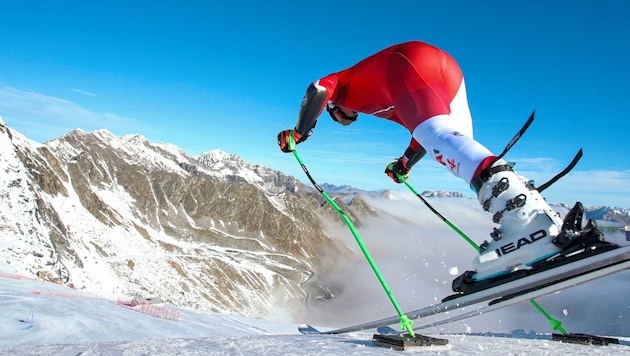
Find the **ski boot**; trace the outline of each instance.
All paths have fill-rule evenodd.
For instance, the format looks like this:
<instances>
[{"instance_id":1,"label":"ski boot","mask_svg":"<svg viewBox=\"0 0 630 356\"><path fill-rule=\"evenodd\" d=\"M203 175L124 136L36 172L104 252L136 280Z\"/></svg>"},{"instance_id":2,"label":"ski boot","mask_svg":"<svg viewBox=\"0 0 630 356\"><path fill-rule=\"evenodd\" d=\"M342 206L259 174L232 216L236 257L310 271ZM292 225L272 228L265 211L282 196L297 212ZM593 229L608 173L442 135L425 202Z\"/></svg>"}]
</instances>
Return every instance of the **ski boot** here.
<instances>
[{"instance_id":1,"label":"ski boot","mask_svg":"<svg viewBox=\"0 0 630 356\"><path fill-rule=\"evenodd\" d=\"M552 243L559 249L558 253L548 253L549 257L540 257L535 262L523 264L532 268L514 268L509 274L501 273L482 279L477 278L478 271L467 271L455 279L452 284L453 291L459 294L448 297L444 300L458 297L464 294L468 294L537 273L601 253L618 248L617 244L605 241L604 236L597 228L597 224L593 219L589 219L586 225L582 227L582 218L584 211L583 205L579 202L566 214L559 234L552 239ZM489 252L487 247L480 251L480 255L475 260L479 272L480 258ZM498 260L504 256L501 251L495 251ZM548 251L553 251L553 247L547 246ZM496 234L499 229L495 229L492 235ZM486 242L482 246L490 245Z\"/></svg>"},{"instance_id":2,"label":"ski boot","mask_svg":"<svg viewBox=\"0 0 630 356\"><path fill-rule=\"evenodd\" d=\"M478 193L478 200L484 210L493 214L493 221L501 226L491 232L492 242L485 241L480 247L479 255L473 261L474 273L471 277L475 282L530 268L532 264L557 254L563 249L553 241L560 235L563 222L558 213L553 210L530 182L525 182L512 170L512 166L503 160L499 160L492 166L482 171L480 175L473 180L472 184Z\"/></svg>"},{"instance_id":3,"label":"ski boot","mask_svg":"<svg viewBox=\"0 0 630 356\"><path fill-rule=\"evenodd\" d=\"M467 271L455 279L452 284L453 291L462 294L472 293L568 263L617 248L616 244L604 241L604 236L597 228L596 222L591 219L582 227L583 205L578 201L561 221L559 214L553 211L531 183L526 183L512 171L512 166L501 159L491 167L484 170L470 183L478 193L478 200L485 210L493 214L493 221L501 226L491 233L492 241L485 241L480 247L479 255L473 261L474 271Z\"/></svg>"}]
</instances>

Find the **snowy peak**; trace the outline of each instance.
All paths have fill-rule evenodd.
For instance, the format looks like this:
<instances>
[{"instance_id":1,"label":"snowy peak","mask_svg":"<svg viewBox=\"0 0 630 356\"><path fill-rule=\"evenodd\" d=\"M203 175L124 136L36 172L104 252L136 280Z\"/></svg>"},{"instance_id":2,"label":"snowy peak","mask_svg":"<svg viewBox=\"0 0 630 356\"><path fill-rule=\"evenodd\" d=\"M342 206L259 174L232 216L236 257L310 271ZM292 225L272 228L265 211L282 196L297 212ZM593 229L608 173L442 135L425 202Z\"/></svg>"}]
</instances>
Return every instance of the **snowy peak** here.
<instances>
[{"instance_id":1,"label":"snowy peak","mask_svg":"<svg viewBox=\"0 0 630 356\"><path fill-rule=\"evenodd\" d=\"M389 200L397 200L400 198L398 193L395 192L391 190L386 190L381 193L381 197L382 197Z\"/></svg>"},{"instance_id":2,"label":"snowy peak","mask_svg":"<svg viewBox=\"0 0 630 356\"><path fill-rule=\"evenodd\" d=\"M203 153L197 157L199 163L208 167L215 172L222 172L223 176L244 176L251 175L250 179L255 177L251 174L253 171L253 167L242 160L242 158L237 154L229 154L218 149L209 152Z\"/></svg>"},{"instance_id":3,"label":"snowy peak","mask_svg":"<svg viewBox=\"0 0 630 356\"><path fill-rule=\"evenodd\" d=\"M151 144L142 135L129 135L121 137L117 137L107 130L99 130L91 132L85 132L81 130L73 130L72 132L46 143L48 147L56 152L62 159L70 161L83 157L89 153L93 153L101 162L118 164L124 162L130 165L142 165L152 170L166 170L183 174L185 173L179 166L178 161L190 161L191 159L184 156L183 151L165 150L158 145Z\"/></svg>"},{"instance_id":4,"label":"snowy peak","mask_svg":"<svg viewBox=\"0 0 630 356\"><path fill-rule=\"evenodd\" d=\"M331 256L356 256L328 228L332 220L347 232L345 224L316 191L291 177L257 164L250 164L237 155L214 150L192 158L173 145L148 142L141 134L117 137L107 130L88 132L76 130L44 144L33 141L0 123L0 264L8 265L18 274L36 276L105 296L155 297L179 306L260 317L279 304L303 303L307 299L327 299L336 289L317 279L321 269L331 272L342 259L327 258ZM357 226L369 223L373 216L379 223L388 219L413 225L418 219L416 208L398 210L405 202L404 195L391 191L365 192L347 186L337 187L326 185L334 198ZM376 209L373 204L376 197L389 203L387 209ZM439 193L430 197L456 196Z\"/></svg>"},{"instance_id":5,"label":"snowy peak","mask_svg":"<svg viewBox=\"0 0 630 356\"><path fill-rule=\"evenodd\" d=\"M618 207L610 208L612 207L597 206L585 208L585 214L591 218L598 220L615 221L630 225L630 209L626 209Z\"/></svg>"},{"instance_id":6,"label":"snowy peak","mask_svg":"<svg viewBox=\"0 0 630 356\"><path fill-rule=\"evenodd\" d=\"M306 193L315 191L311 188L306 186L295 178L273 170L258 164L251 164L245 161L237 154L229 154L218 149L209 152L203 153L196 158L199 164L209 171L210 175L232 182L246 182L272 194L278 194L284 191L288 191L293 193L304 192Z\"/></svg>"},{"instance_id":7,"label":"snowy peak","mask_svg":"<svg viewBox=\"0 0 630 356\"><path fill-rule=\"evenodd\" d=\"M180 306L257 316L270 312L277 298L301 304L306 296L322 288L313 277L322 262L320 250L347 252L343 246L329 237L320 223L322 211L297 180L261 166L248 164L238 156L216 151L204 156L203 163L171 145L150 143L141 134L117 137L107 130L88 132L74 130L43 145L29 140L2 124L0 131L0 262L10 266L19 274L42 277L48 280L111 297L130 296L156 297ZM286 191L299 191L304 200Z\"/></svg>"},{"instance_id":8,"label":"snowy peak","mask_svg":"<svg viewBox=\"0 0 630 356\"><path fill-rule=\"evenodd\" d=\"M436 191L424 191L424 192L420 194L425 197L433 197L446 198L444 197L451 198L463 198L464 196L465 195L460 192L454 191L450 191L438 190Z\"/></svg>"},{"instance_id":9,"label":"snowy peak","mask_svg":"<svg viewBox=\"0 0 630 356\"><path fill-rule=\"evenodd\" d=\"M234 162L236 161L240 163L244 163L240 156L237 154L229 154L219 149L217 149L201 154L198 158L199 162L209 165L211 165L225 161L230 161Z\"/></svg>"}]
</instances>

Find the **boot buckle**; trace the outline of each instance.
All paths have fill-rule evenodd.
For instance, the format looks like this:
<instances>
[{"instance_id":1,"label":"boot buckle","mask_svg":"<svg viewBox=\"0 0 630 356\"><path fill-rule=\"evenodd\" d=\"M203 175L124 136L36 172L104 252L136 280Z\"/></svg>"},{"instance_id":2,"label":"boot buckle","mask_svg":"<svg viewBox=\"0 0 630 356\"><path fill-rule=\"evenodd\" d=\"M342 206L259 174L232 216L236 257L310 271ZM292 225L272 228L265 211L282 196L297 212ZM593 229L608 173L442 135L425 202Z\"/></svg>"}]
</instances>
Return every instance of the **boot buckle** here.
<instances>
[{"instance_id":1,"label":"boot buckle","mask_svg":"<svg viewBox=\"0 0 630 356\"><path fill-rule=\"evenodd\" d=\"M506 209L509 211L514 210L514 209L523 207L526 203L527 198L525 194L519 194L519 195L512 199L507 201L506 204Z\"/></svg>"},{"instance_id":2,"label":"boot buckle","mask_svg":"<svg viewBox=\"0 0 630 356\"><path fill-rule=\"evenodd\" d=\"M498 197L498 196L509 188L509 179L505 177L502 177L499 182L493 186L492 191L492 196L483 202L483 208L485 211L489 211L491 202L492 199Z\"/></svg>"}]
</instances>

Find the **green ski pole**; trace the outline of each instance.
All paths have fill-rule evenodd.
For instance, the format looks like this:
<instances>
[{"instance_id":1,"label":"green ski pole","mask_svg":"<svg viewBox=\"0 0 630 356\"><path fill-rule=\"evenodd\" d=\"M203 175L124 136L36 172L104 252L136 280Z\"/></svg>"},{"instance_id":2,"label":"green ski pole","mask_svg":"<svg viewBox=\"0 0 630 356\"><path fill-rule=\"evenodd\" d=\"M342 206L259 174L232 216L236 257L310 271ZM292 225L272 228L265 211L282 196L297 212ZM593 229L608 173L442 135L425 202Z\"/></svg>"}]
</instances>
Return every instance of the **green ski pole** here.
<instances>
[{"instance_id":1,"label":"green ski pole","mask_svg":"<svg viewBox=\"0 0 630 356\"><path fill-rule=\"evenodd\" d=\"M563 328L561 322L551 317L534 299L531 299L530 301L532 305L542 313L548 320L552 326L553 330L559 330L563 335L567 334L565 330Z\"/></svg>"},{"instance_id":2,"label":"green ski pole","mask_svg":"<svg viewBox=\"0 0 630 356\"><path fill-rule=\"evenodd\" d=\"M295 141L293 135L293 131L289 136L289 148L293 153L298 162L312 184L321 194L346 223L371 267L400 317L401 324L401 328L407 331L411 337L415 337L415 334L413 330L413 322L403 312L396 301L394 296L377 267L369 252L349 218L333 199L318 185L312 177L299 155L295 149Z\"/></svg>"},{"instance_id":3,"label":"green ski pole","mask_svg":"<svg viewBox=\"0 0 630 356\"><path fill-rule=\"evenodd\" d=\"M404 183L416 196L420 198L425 205L437 216L443 221L464 239L478 252L480 251L480 247L471 239L464 233L443 216L435 209L429 204L427 200L412 187L402 175L396 173L398 179Z\"/></svg>"}]
</instances>

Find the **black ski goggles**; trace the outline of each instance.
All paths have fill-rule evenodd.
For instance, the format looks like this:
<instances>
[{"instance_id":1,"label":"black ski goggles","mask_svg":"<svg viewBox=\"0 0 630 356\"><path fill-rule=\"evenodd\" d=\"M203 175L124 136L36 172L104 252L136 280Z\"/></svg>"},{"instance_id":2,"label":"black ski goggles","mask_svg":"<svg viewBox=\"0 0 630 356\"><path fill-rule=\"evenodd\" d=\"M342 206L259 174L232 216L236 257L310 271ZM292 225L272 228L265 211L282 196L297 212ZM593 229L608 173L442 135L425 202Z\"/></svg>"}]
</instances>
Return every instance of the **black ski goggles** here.
<instances>
[{"instance_id":1,"label":"black ski goggles","mask_svg":"<svg viewBox=\"0 0 630 356\"><path fill-rule=\"evenodd\" d=\"M350 116L343 112L339 107L332 104L326 104L326 109L331 118L335 121L341 124L340 120L344 120L353 122L357 120L358 114L358 113L353 111L354 115L355 116Z\"/></svg>"}]
</instances>

